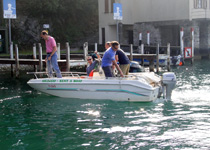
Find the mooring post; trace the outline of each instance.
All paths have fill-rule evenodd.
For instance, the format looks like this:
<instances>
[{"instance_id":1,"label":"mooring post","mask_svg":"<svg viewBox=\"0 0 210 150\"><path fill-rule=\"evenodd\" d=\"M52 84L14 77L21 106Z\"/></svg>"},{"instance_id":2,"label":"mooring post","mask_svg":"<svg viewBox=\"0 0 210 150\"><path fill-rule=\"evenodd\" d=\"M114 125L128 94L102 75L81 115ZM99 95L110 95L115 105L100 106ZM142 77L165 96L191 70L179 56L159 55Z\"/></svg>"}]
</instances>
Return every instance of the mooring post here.
<instances>
[{"instance_id":1,"label":"mooring post","mask_svg":"<svg viewBox=\"0 0 210 150\"><path fill-rule=\"evenodd\" d=\"M182 26L180 33L180 54L183 58L184 60L184 29Z\"/></svg>"},{"instance_id":2,"label":"mooring post","mask_svg":"<svg viewBox=\"0 0 210 150\"><path fill-rule=\"evenodd\" d=\"M191 62L193 65L194 61L194 28L191 28L191 37L192 43L191 41L192 47L192 58Z\"/></svg>"},{"instance_id":3,"label":"mooring post","mask_svg":"<svg viewBox=\"0 0 210 150\"><path fill-rule=\"evenodd\" d=\"M142 46L141 48L142 42L142 33L140 31L139 36L139 53L141 53L141 50Z\"/></svg>"},{"instance_id":4,"label":"mooring post","mask_svg":"<svg viewBox=\"0 0 210 150\"><path fill-rule=\"evenodd\" d=\"M141 44L141 53L143 56L144 52L144 44ZM144 58L142 58L141 61L141 65L144 66Z\"/></svg>"},{"instance_id":5,"label":"mooring post","mask_svg":"<svg viewBox=\"0 0 210 150\"><path fill-rule=\"evenodd\" d=\"M10 45L10 59L14 59L13 48L13 42L11 42ZM13 77L13 64L11 64L11 77Z\"/></svg>"},{"instance_id":6,"label":"mooring post","mask_svg":"<svg viewBox=\"0 0 210 150\"><path fill-rule=\"evenodd\" d=\"M15 44L15 64L16 68L15 66L15 73L17 79L19 76L19 55L18 46L19 45Z\"/></svg>"},{"instance_id":7,"label":"mooring post","mask_svg":"<svg viewBox=\"0 0 210 150\"><path fill-rule=\"evenodd\" d=\"M151 32L147 31L147 44L149 47L150 43L150 33Z\"/></svg>"},{"instance_id":8,"label":"mooring post","mask_svg":"<svg viewBox=\"0 0 210 150\"><path fill-rule=\"evenodd\" d=\"M13 48L13 42L11 42L10 45L10 59L14 59Z\"/></svg>"},{"instance_id":9,"label":"mooring post","mask_svg":"<svg viewBox=\"0 0 210 150\"><path fill-rule=\"evenodd\" d=\"M43 69L42 54L42 48L41 43L37 44L39 45L39 71L41 72Z\"/></svg>"},{"instance_id":10,"label":"mooring post","mask_svg":"<svg viewBox=\"0 0 210 150\"><path fill-rule=\"evenodd\" d=\"M36 44L34 42L33 47L33 59L37 59L36 48ZM34 72L38 71L37 70L37 68L35 64L34 66Z\"/></svg>"},{"instance_id":11,"label":"mooring post","mask_svg":"<svg viewBox=\"0 0 210 150\"><path fill-rule=\"evenodd\" d=\"M167 70L170 71L171 70L170 65L171 67L170 54L170 43L168 43L167 46L167 57L168 55L167 60Z\"/></svg>"},{"instance_id":12,"label":"mooring post","mask_svg":"<svg viewBox=\"0 0 210 150\"><path fill-rule=\"evenodd\" d=\"M130 60L133 61L133 44L130 44Z\"/></svg>"},{"instance_id":13,"label":"mooring post","mask_svg":"<svg viewBox=\"0 0 210 150\"><path fill-rule=\"evenodd\" d=\"M57 43L57 57L58 55L57 59L60 60L61 58L60 47L60 43Z\"/></svg>"},{"instance_id":14,"label":"mooring post","mask_svg":"<svg viewBox=\"0 0 210 150\"><path fill-rule=\"evenodd\" d=\"M98 45L99 44L95 43L95 52L98 52Z\"/></svg>"},{"instance_id":15,"label":"mooring post","mask_svg":"<svg viewBox=\"0 0 210 150\"><path fill-rule=\"evenodd\" d=\"M157 44L156 53L156 70L158 74L159 72L159 43Z\"/></svg>"},{"instance_id":16,"label":"mooring post","mask_svg":"<svg viewBox=\"0 0 210 150\"><path fill-rule=\"evenodd\" d=\"M154 72L154 63L155 59L149 59L149 68L150 72Z\"/></svg>"},{"instance_id":17,"label":"mooring post","mask_svg":"<svg viewBox=\"0 0 210 150\"><path fill-rule=\"evenodd\" d=\"M69 42L66 42L66 71L68 72L70 69L70 49Z\"/></svg>"},{"instance_id":18,"label":"mooring post","mask_svg":"<svg viewBox=\"0 0 210 150\"><path fill-rule=\"evenodd\" d=\"M83 46L84 56L84 60L88 59L87 58L88 52L88 42L85 42Z\"/></svg>"},{"instance_id":19,"label":"mooring post","mask_svg":"<svg viewBox=\"0 0 210 150\"><path fill-rule=\"evenodd\" d=\"M36 54L36 44L34 42L33 47L33 59L36 59L37 55Z\"/></svg>"}]
</instances>

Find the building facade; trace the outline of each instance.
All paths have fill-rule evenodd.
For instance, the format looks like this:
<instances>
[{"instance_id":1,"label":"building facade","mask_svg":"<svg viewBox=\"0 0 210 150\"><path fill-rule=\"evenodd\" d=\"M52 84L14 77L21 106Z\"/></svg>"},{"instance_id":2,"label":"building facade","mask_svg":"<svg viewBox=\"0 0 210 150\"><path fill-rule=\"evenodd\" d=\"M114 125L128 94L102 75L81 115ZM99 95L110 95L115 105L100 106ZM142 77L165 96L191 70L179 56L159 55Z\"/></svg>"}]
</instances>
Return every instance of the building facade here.
<instances>
[{"instance_id":1,"label":"building facade","mask_svg":"<svg viewBox=\"0 0 210 150\"><path fill-rule=\"evenodd\" d=\"M142 32L142 37L143 43L146 43L146 35L149 30L150 33L150 41L151 45L155 45L158 43L161 45L165 45L170 42L172 46L180 46L180 30L183 26L184 30L184 46L187 47L191 46L191 28L194 28L195 32L194 43L195 41L195 55L205 57L210 55L210 0L99 0L99 43L103 44L107 41L117 40L116 27L116 22L113 18L113 3L121 3L123 12L123 19L119 25L119 37L120 43L124 45L131 44L138 45L139 41L139 33Z\"/></svg>"}]
</instances>

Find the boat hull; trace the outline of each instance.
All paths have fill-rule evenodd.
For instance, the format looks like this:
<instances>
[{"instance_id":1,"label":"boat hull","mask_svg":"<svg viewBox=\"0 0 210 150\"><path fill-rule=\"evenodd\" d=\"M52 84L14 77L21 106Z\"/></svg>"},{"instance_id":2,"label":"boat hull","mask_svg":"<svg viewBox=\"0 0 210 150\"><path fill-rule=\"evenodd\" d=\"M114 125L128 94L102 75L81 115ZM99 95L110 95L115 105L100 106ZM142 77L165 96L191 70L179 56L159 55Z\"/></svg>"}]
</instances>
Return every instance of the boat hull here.
<instances>
[{"instance_id":1,"label":"boat hull","mask_svg":"<svg viewBox=\"0 0 210 150\"><path fill-rule=\"evenodd\" d=\"M142 80L130 80L132 81L124 80L117 80L105 79L101 80L87 79L33 79L28 82L28 83L31 87L39 91L52 95L65 98L85 99L106 100L125 101L146 102L153 101L158 98L159 91L159 87L153 87L146 83L142 83Z\"/></svg>"}]
</instances>

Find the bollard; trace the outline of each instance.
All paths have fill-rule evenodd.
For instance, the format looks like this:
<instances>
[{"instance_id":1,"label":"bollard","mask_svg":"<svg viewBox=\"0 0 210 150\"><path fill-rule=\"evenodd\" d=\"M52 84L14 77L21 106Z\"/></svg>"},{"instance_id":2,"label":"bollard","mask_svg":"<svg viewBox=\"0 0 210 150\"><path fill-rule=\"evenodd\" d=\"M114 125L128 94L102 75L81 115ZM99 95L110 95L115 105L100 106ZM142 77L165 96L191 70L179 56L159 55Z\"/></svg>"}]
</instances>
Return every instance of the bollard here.
<instances>
[{"instance_id":1,"label":"bollard","mask_svg":"<svg viewBox=\"0 0 210 150\"><path fill-rule=\"evenodd\" d=\"M16 68L15 66L15 73L17 79L19 76L19 55L18 46L19 45L15 44L15 64Z\"/></svg>"},{"instance_id":2,"label":"bollard","mask_svg":"<svg viewBox=\"0 0 210 150\"><path fill-rule=\"evenodd\" d=\"M170 43L168 43L167 46L167 57L168 55L167 60L167 69L170 73L171 67L170 69L171 64L170 57Z\"/></svg>"},{"instance_id":3,"label":"bollard","mask_svg":"<svg viewBox=\"0 0 210 150\"><path fill-rule=\"evenodd\" d=\"M42 48L41 43L37 44L39 45L39 71L41 72L43 69L42 54Z\"/></svg>"},{"instance_id":4,"label":"bollard","mask_svg":"<svg viewBox=\"0 0 210 150\"><path fill-rule=\"evenodd\" d=\"M130 61L133 61L133 44L130 44Z\"/></svg>"},{"instance_id":5,"label":"bollard","mask_svg":"<svg viewBox=\"0 0 210 150\"><path fill-rule=\"evenodd\" d=\"M157 44L156 53L156 70L158 74L159 72L159 44Z\"/></svg>"},{"instance_id":6,"label":"bollard","mask_svg":"<svg viewBox=\"0 0 210 150\"><path fill-rule=\"evenodd\" d=\"M60 43L58 43L57 46L57 57L58 55L57 59L60 60L61 59L60 48Z\"/></svg>"},{"instance_id":7,"label":"bollard","mask_svg":"<svg viewBox=\"0 0 210 150\"><path fill-rule=\"evenodd\" d=\"M68 42L66 42L66 71L69 72L70 68L70 47Z\"/></svg>"},{"instance_id":8,"label":"bollard","mask_svg":"<svg viewBox=\"0 0 210 150\"><path fill-rule=\"evenodd\" d=\"M95 52L98 52L98 45L99 44L95 43Z\"/></svg>"},{"instance_id":9,"label":"bollard","mask_svg":"<svg viewBox=\"0 0 210 150\"><path fill-rule=\"evenodd\" d=\"M84 60L88 59L87 58L88 52L88 42L85 42L83 46L84 56Z\"/></svg>"},{"instance_id":10,"label":"bollard","mask_svg":"<svg viewBox=\"0 0 210 150\"><path fill-rule=\"evenodd\" d=\"M10 45L10 59L14 59L13 48L13 42L11 42Z\"/></svg>"}]
</instances>

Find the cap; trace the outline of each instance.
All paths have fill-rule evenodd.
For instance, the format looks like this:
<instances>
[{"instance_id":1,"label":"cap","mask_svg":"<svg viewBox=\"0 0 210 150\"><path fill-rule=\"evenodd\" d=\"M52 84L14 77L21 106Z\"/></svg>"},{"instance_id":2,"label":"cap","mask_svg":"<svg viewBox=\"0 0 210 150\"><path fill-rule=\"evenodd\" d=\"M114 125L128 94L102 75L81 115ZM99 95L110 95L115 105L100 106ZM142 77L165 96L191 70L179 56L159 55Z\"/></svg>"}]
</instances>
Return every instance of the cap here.
<instances>
[{"instance_id":1,"label":"cap","mask_svg":"<svg viewBox=\"0 0 210 150\"><path fill-rule=\"evenodd\" d=\"M44 33L48 35L48 31L47 30L43 30L41 33L43 34Z\"/></svg>"}]
</instances>

